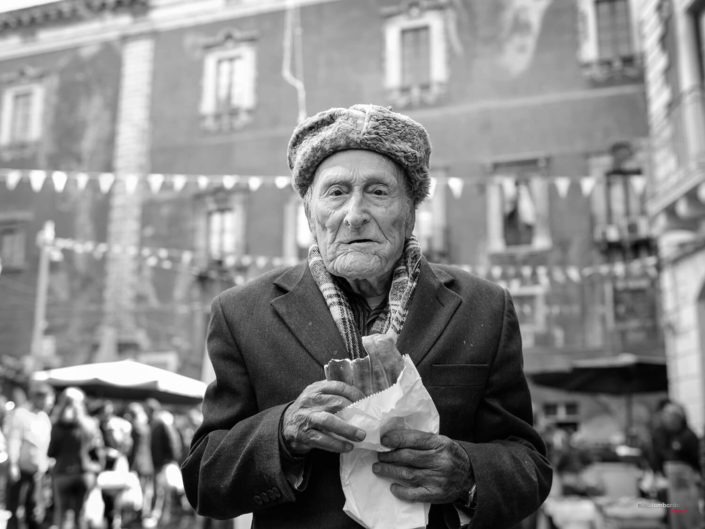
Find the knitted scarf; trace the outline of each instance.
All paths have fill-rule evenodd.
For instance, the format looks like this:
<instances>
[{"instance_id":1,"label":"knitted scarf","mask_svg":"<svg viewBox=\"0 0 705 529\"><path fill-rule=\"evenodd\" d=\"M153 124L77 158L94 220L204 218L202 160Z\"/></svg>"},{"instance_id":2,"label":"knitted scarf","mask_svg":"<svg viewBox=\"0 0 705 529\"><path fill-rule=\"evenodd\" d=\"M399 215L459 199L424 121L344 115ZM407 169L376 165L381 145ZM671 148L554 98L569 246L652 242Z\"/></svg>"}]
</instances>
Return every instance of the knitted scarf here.
<instances>
[{"instance_id":1,"label":"knitted scarf","mask_svg":"<svg viewBox=\"0 0 705 529\"><path fill-rule=\"evenodd\" d=\"M409 303L418 281L422 252L416 239L413 235L406 241L402 256L394 270L388 296L388 302L387 306L374 323L372 329L373 334L391 331L398 335L402 328L407 315ZM326 302L334 321L344 340L348 354L354 359L366 356L350 305L346 296L332 278L323 261L318 245L315 243L309 248L308 263L314 279L320 290Z\"/></svg>"}]
</instances>

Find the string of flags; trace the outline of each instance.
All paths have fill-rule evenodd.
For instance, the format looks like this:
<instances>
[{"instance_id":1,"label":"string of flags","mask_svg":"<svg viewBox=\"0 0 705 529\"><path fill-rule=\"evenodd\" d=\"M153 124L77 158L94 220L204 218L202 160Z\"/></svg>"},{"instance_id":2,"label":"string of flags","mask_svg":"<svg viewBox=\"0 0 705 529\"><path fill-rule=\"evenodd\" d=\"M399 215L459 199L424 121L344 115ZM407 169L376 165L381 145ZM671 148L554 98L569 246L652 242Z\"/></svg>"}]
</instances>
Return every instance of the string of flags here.
<instances>
[{"instance_id":1,"label":"string of flags","mask_svg":"<svg viewBox=\"0 0 705 529\"><path fill-rule=\"evenodd\" d=\"M29 185L34 192L40 192L44 187L52 186L55 192L61 193L70 187L82 192L90 187L98 189L102 194L107 194L116 186L123 186L127 193L132 194L142 189L152 193L170 192L202 191L221 187L227 190L238 188L245 188L254 193L263 186L275 187L281 190L290 187L290 176L275 176L247 175L228 174L210 175L150 173L146 175L108 172L55 171L35 169L0 169L0 179L8 190L14 190L24 183ZM505 187L517 185L515 176L493 175L461 177L453 176L440 178L431 177L431 196L442 185L446 186L455 198L460 198L466 185L483 186L491 184L498 184ZM592 175L584 176L549 176L537 175L532 178L552 183L561 198L566 198L572 186L577 186L584 197L590 196L601 178ZM646 177L642 175L630 175L628 181L636 196L642 196L646 187Z\"/></svg>"},{"instance_id":2,"label":"string of flags","mask_svg":"<svg viewBox=\"0 0 705 529\"><path fill-rule=\"evenodd\" d=\"M462 264L456 265L473 274L502 283L509 287L517 283L548 286L554 284L582 283L593 276L622 278L647 276L654 279L658 276L658 259L654 256L648 256L628 262L621 261L580 267L572 265L564 266L530 265L474 265ZM57 259L62 258L56 252L70 251L83 255L91 255L97 259L102 259L108 254L123 254L142 259L147 266L169 270L177 270L188 268L195 276L203 273L195 267L196 256L193 251L163 248L111 245L104 242L84 241L65 238L57 238L48 244ZM224 256L222 261L224 269L238 271L233 277L236 283L244 282L247 278L243 271L261 272L271 268L296 264L300 259L277 256L228 254ZM211 271L212 278L217 275L216 271Z\"/></svg>"}]
</instances>

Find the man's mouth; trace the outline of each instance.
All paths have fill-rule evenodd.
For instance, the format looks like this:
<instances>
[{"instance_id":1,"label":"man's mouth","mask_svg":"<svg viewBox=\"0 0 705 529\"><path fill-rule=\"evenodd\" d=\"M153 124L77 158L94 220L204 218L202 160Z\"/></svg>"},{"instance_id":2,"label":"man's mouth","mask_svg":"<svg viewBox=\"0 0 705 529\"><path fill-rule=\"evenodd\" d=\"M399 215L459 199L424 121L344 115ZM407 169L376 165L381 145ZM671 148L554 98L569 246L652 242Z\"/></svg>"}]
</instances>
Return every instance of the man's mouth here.
<instances>
[{"instance_id":1,"label":"man's mouth","mask_svg":"<svg viewBox=\"0 0 705 529\"><path fill-rule=\"evenodd\" d=\"M355 244L368 243L375 242L371 239L359 238L361 239L354 239L346 242L346 244Z\"/></svg>"}]
</instances>

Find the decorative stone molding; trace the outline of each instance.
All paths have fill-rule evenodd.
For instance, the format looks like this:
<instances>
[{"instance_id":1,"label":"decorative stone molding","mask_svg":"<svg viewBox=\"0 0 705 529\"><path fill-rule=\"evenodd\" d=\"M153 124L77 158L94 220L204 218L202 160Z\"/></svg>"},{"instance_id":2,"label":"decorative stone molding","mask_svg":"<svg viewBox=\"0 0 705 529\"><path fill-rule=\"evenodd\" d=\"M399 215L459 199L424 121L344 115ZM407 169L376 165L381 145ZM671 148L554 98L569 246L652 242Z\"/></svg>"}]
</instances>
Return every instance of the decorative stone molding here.
<instances>
[{"instance_id":1,"label":"decorative stone molding","mask_svg":"<svg viewBox=\"0 0 705 529\"><path fill-rule=\"evenodd\" d=\"M0 14L0 33L25 29L51 24L90 18L105 12L115 12L123 10L149 9L149 0L63 0L56 2L8 12Z\"/></svg>"}]
</instances>

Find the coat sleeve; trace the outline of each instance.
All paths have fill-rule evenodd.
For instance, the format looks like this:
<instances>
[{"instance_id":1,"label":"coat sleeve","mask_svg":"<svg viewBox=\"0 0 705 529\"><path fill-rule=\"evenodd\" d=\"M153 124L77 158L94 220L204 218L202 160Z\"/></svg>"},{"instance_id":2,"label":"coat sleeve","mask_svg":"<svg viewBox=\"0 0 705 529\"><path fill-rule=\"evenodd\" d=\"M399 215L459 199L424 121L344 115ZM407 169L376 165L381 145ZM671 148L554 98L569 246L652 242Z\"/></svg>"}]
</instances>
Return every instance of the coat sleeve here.
<instances>
[{"instance_id":1,"label":"coat sleeve","mask_svg":"<svg viewBox=\"0 0 705 529\"><path fill-rule=\"evenodd\" d=\"M476 483L476 507L470 527L485 527L500 528L511 527L536 510L547 496L551 486L552 470L546 456L545 445L533 427L531 398L523 369L522 345L517 317L509 294L505 290L502 328L499 344L492 363L486 392L476 414L474 442L459 442L469 455Z\"/></svg>"},{"instance_id":2,"label":"coat sleeve","mask_svg":"<svg viewBox=\"0 0 705 529\"><path fill-rule=\"evenodd\" d=\"M241 514L294 501L296 496L282 472L278 438L279 424L286 404L259 411L244 358L238 347L235 335L225 319L220 297L213 301L207 339L207 350L217 378L207 389L203 403L204 422L194 434L189 453L181 466L186 495L199 514L218 519L232 518Z\"/></svg>"}]
</instances>

